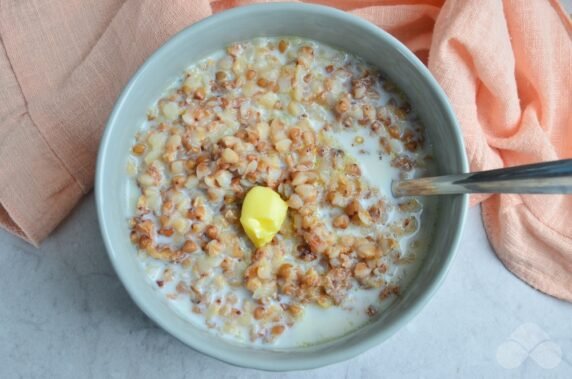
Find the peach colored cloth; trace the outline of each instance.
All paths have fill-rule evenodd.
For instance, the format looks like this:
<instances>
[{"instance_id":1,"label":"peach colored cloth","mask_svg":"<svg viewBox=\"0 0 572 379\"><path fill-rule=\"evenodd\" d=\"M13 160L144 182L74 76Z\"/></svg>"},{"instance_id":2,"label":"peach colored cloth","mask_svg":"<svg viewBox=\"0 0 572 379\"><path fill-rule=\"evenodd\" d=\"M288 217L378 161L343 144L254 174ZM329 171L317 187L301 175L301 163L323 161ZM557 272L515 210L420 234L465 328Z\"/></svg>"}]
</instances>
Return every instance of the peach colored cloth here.
<instances>
[{"instance_id":1,"label":"peach colored cloth","mask_svg":"<svg viewBox=\"0 0 572 379\"><path fill-rule=\"evenodd\" d=\"M126 81L147 56L170 36L184 27L215 12L255 1L195 0L101 0L94 2L79 0L6 0L0 4L0 225L36 245L50 233L92 186L99 138L114 101ZM555 0L485 0L475 1L453 0L324 0L315 2L338 7L371 21L400 39L427 64L449 96L463 128L472 171L554 159L572 157L572 28L570 20ZM572 301L572 196L503 196L473 198L473 203L482 201L483 218L489 238L499 257L510 270L535 287L557 297Z\"/></svg>"}]
</instances>

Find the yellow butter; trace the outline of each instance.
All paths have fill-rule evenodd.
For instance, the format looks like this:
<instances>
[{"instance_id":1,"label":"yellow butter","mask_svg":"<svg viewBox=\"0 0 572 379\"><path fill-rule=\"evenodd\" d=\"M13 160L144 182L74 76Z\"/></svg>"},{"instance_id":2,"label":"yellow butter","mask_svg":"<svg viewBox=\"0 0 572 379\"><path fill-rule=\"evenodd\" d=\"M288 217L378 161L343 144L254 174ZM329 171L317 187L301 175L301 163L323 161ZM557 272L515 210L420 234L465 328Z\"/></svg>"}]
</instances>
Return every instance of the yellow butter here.
<instances>
[{"instance_id":1,"label":"yellow butter","mask_svg":"<svg viewBox=\"0 0 572 379\"><path fill-rule=\"evenodd\" d=\"M272 240L275 234L279 231L286 216L288 206L286 202L282 200L279 194L267 187L256 186L251 189L244 198L241 214L240 221L247 235L254 245L258 248L263 246Z\"/></svg>"}]
</instances>

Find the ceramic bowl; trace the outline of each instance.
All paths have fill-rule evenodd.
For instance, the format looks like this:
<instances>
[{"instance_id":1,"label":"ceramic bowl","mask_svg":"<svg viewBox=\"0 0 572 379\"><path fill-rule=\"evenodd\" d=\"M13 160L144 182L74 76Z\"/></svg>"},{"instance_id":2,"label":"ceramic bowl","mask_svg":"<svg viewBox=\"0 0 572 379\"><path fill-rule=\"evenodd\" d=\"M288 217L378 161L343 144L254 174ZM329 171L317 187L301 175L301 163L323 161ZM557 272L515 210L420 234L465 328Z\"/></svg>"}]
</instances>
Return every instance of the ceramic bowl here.
<instances>
[{"instance_id":1,"label":"ceramic bowl","mask_svg":"<svg viewBox=\"0 0 572 379\"><path fill-rule=\"evenodd\" d=\"M147 315L168 332L196 350L234 365L270 370L291 370L315 368L351 358L384 341L402 327L425 306L443 280L455 253L463 227L467 204L467 196L448 196L440 199L434 236L418 274L402 295L376 320L342 337L315 345L288 349L257 348L230 342L204 330L194 327L176 314L148 282L135 256L136 251L129 239L126 162L135 133L141 127L148 109L174 80L191 64L232 42L266 36L297 36L319 41L361 57L381 70L403 90L418 113L434 146L434 156L439 174L467 173L467 161L459 127L445 94L425 66L404 46L394 38L373 24L344 12L323 6L275 3L240 7L217 14L191 26L171 38L148 59L131 79L118 99L108 121L101 143L97 166L95 190L100 227L110 259L120 279L135 302Z\"/></svg>"}]
</instances>

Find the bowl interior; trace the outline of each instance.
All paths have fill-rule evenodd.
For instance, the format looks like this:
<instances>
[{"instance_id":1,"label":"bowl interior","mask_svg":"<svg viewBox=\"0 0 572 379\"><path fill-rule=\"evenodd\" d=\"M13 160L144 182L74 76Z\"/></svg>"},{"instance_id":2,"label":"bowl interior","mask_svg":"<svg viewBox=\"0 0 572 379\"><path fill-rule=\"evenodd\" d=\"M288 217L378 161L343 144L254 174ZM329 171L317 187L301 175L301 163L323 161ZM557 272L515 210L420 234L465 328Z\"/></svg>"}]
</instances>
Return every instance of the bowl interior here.
<instances>
[{"instance_id":1,"label":"bowl interior","mask_svg":"<svg viewBox=\"0 0 572 379\"><path fill-rule=\"evenodd\" d=\"M129 293L143 311L166 330L195 349L233 364L270 370L287 370L317 367L352 357L387 338L419 311L442 280L456 248L463 224L467 200L465 196L444 196L439 202L435 237L417 276L404 293L379 319L341 338L317 345L285 350L264 350L231 343L190 325L176 314L145 280L144 274L135 258L135 249L130 243L127 222L127 187L126 160L136 131L141 127L148 109L174 80L191 64L231 42L265 36L296 36L313 39L360 56L381 70L405 92L419 115L434 146L434 156L439 174L467 172L467 164L462 141L454 116L442 91L420 61L401 44L375 26L348 14L326 7L295 4L267 4L237 8L208 18L179 33L153 54L130 81L115 106L102 139L96 177L96 195L101 229L112 263Z\"/></svg>"}]
</instances>

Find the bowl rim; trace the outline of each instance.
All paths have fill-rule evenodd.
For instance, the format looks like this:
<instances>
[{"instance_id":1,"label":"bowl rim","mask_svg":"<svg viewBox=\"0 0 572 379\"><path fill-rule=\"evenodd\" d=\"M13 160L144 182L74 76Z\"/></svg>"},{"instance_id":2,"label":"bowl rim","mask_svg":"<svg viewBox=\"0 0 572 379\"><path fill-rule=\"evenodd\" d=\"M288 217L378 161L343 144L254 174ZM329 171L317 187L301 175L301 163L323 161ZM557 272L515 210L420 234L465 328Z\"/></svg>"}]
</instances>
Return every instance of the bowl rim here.
<instances>
[{"instance_id":1,"label":"bowl rim","mask_svg":"<svg viewBox=\"0 0 572 379\"><path fill-rule=\"evenodd\" d=\"M317 368L347 360L364 352L388 339L409 322L424 308L443 282L455 256L465 224L468 205L468 195L458 195L460 206L457 232L453 236L451 245L443 264L439 268L434 280L420 293L411 306L403 310L399 320L376 332L369 338L351 348L329 349L321 354L320 359L310 358L300 358L295 364L291 361L279 362L274 361L246 360L230 351L220 350L206 344L199 344L183 336L156 312L154 308L148 305L144 296L140 294L115 257L115 247L110 237L109 230L104 220L104 163L116 120L134 85L140 78L147 67L160 58L162 54L187 36L191 31L238 18L251 12L262 11L304 11L320 16L324 15L339 19L342 22L356 25L385 40L401 54L405 56L410 62L423 76L426 84L437 98L438 102L444 105L445 117L451 125L455 126L452 131L455 138L455 146L461 158L462 172L468 172L468 163L463 140L456 117L445 93L424 64L398 40L382 29L366 20L340 10L322 5L280 2L276 3L255 4L236 7L210 16L186 27L170 38L151 54L130 78L117 99L106 123L100 143L96 166L95 184L94 188L98 220L102 237L106 248L106 252L118 277L131 298L146 315L163 329L183 343L197 351L224 362L241 367L275 371L300 370Z\"/></svg>"}]
</instances>

